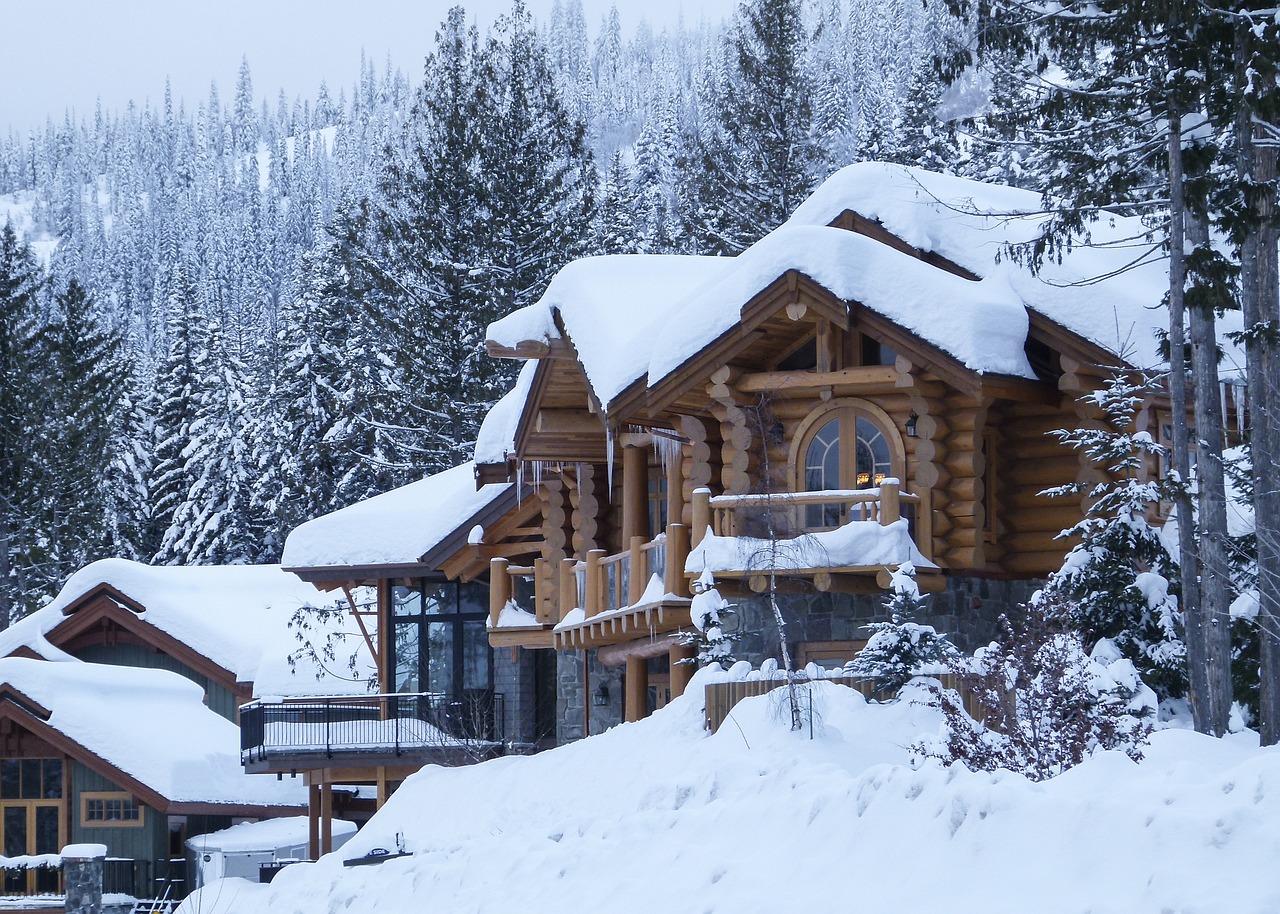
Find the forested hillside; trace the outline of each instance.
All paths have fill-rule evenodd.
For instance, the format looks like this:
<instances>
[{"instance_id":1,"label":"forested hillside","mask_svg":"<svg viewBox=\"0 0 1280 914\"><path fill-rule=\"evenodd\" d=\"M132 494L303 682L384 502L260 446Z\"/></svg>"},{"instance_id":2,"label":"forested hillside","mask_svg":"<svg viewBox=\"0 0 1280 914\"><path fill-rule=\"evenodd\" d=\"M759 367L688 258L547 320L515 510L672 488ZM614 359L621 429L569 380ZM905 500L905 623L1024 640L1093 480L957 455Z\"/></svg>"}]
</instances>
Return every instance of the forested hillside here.
<instances>
[{"instance_id":1,"label":"forested hillside","mask_svg":"<svg viewBox=\"0 0 1280 914\"><path fill-rule=\"evenodd\" d=\"M176 99L166 89L160 106L96 112L82 122L52 119L39 131L0 140L0 225L11 224L0 244L3 435L0 439L0 624L39 605L69 573L96 557L118 555L165 563L259 562L276 559L285 532L306 519L465 459L480 418L511 381L511 365L486 358L479 347L486 323L536 298L555 271L573 257L599 252L736 252L774 226L827 174L852 160L877 158L986 172L992 163L959 152L953 130L938 117L943 93L933 62L964 31L943 9L903 0L758 4L721 28L623 29L616 9L589 28L579 0L564 0L539 24L519 5L492 27L477 27L459 7L424 44L425 67L412 77L367 60L350 86L320 86L312 98L262 98L246 60L230 98Z\"/></svg>"}]
</instances>

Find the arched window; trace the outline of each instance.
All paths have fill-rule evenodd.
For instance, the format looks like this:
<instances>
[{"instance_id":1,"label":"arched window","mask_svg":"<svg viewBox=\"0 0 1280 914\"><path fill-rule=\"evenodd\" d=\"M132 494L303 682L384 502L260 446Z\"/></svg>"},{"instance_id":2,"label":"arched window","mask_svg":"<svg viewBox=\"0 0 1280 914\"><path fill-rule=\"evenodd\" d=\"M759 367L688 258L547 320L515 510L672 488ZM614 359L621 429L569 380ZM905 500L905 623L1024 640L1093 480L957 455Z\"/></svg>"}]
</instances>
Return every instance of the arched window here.
<instances>
[{"instance_id":1,"label":"arched window","mask_svg":"<svg viewBox=\"0 0 1280 914\"><path fill-rule=\"evenodd\" d=\"M831 406L814 415L802 426L797 457L799 471L798 488L803 491L852 490L877 487L885 477L901 476L901 445L887 416L873 406L855 401L845 401ZM835 527L844 521L841 505L814 505L805 512L805 526L811 528Z\"/></svg>"}]
</instances>

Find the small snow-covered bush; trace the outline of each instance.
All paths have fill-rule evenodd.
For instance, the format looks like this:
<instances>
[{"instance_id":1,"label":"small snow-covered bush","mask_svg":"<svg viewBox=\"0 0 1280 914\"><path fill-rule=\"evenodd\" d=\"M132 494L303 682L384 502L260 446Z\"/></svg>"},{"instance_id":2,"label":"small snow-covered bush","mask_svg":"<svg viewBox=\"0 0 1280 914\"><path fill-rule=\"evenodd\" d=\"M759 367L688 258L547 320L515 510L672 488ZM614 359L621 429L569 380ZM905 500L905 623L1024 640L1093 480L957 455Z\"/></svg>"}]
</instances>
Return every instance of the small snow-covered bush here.
<instances>
[{"instance_id":1,"label":"small snow-covered bush","mask_svg":"<svg viewBox=\"0 0 1280 914\"><path fill-rule=\"evenodd\" d=\"M945 718L944 735L936 741L922 741L914 747L917 752L950 763L961 762L973 770L1014 769L1033 780L1044 780L1071 768L1099 750L1120 750L1137 761L1148 738L1157 697L1141 680L1134 666L1110 640L1100 639L1089 654L1079 633L1054 628L1041 608L1031 606L1027 623L1016 628L1002 618L1003 636L965 662L952 664L952 672L970 696L969 708L958 691L935 685L930 692Z\"/></svg>"},{"instance_id":2,"label":"small snow-covered bush","mask_svg":"<svg viewBox=\"0 0 1280 914\"><path fill-rule=\"evenodd\" d=\"M727 622L736 612L731 604L726 601L714 586L714 577L706 570L694 586L695 592L690 607L691 621L697 632L687 640L698 648L697 661L701 667L716 662L727 666L733 663L733 644L736 638L728 630Z\"/></svg>"},{"instance_id":3,"label":"small snow-covered bush","mask_svg":"<svg viewBox=\"0 0 1280 914\"><path fill-rule=\"evenodd\" d=\"M890 614L890 621L870 624L871 635L866 645L845 668L845 673L873 680L875 684L871 697L891 696L922 670L950 662L958 653L945 634L939 634L933 627L913 621L922 609L921 595L914 579L914 566L905 562L892 576L889 596L884 603Z\"/></svg>"}]
</instances>

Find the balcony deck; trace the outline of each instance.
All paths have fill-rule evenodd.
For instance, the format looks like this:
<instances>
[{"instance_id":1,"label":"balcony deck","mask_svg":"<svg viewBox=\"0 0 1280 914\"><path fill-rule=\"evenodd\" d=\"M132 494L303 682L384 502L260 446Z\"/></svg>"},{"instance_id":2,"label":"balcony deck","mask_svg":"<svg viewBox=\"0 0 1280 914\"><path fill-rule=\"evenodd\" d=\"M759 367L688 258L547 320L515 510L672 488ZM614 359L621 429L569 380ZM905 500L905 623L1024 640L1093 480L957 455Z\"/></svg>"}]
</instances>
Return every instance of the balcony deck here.
<instances>
[{"instance_id":1,"label":"balcony deck","mask_svg":"<svg viewBox=\"0 0 1280 914\"><path fill-rule=\"evenodd\" d=\"M461 764L501 754L504 749L503 696L485 692L458 699L427 693L336 697L301 698L252 702L240 707L241 761L247 773L269 773L325 767L373 767L390 764Z\"/></svg>"}]
</instances>

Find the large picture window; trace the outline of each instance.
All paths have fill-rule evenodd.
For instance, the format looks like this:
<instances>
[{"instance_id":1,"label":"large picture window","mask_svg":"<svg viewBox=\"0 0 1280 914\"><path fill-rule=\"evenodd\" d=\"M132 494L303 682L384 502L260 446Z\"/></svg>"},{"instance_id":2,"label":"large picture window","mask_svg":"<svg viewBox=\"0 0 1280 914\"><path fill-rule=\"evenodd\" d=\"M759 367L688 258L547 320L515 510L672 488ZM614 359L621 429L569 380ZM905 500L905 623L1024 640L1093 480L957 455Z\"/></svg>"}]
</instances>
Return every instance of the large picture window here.
<instances>
[{"instance_id":1,"label":"large picture window","mask_svg":"<svg viewBox=\"0 0 1280 914\"><path fill-rule=\"evenodd\" d=\"M423 581L419 579L410 583L391 587L391 614L394 636L391 640L391 691L402 693L429 693L453 699L492 688L492 653L488 643L486 621L488 615L487 594L481 585Z\"/></svg>"}]
</instances>

